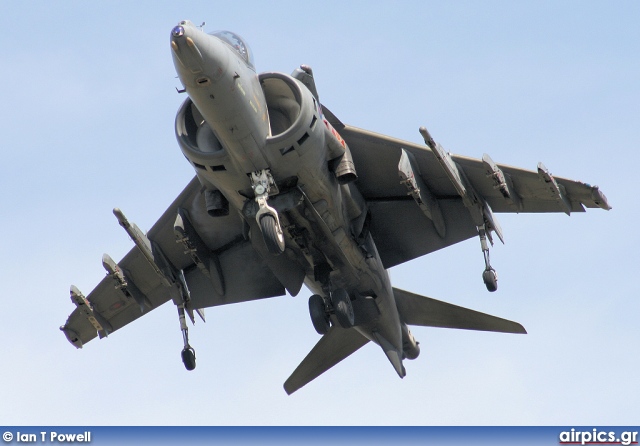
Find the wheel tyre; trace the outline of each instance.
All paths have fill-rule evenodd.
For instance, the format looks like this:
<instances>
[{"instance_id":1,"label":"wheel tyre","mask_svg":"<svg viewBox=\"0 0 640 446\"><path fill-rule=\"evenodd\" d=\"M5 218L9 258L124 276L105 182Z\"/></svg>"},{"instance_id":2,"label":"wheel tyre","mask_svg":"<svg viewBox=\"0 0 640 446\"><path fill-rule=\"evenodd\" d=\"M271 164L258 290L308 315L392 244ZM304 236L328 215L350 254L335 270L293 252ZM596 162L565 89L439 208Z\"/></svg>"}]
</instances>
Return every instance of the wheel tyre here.
<instances>
[{"instance_id":1,"label":"wheel tyre","mask_svg":"<svg viewBox=\"0 0 640 446\"><path fill-rule=\"evenodd\" d=\"M334 307L335 315L341 327L346 328L350 328L354 326L355 318L352 303L351 305L351 300L347 292L343 289L337 289L331 294L332 303Z\"/></svg>"},{"instance_id":2,"label":"wheel tyre","mask_svg":"<svg viewBox=\"0 0 640 446\"><path fill-rule=\"evenodd\" d=\"M324 300L321 296L317 295L312 295L309 299L309 310L312 323L314 327L318 334L323 335L327 333L330 327L329 318L325 310Z\"/></svg>"},{"instance_id":3,"label":"wheel tyre","mask_svg":"<svg viewBox=\"0 0 640 446\"><path fill-rule=\"evenodd\" d=\"M497 282L497 275L494 269L488 269L483 272L483 273L482 277L488 291L490 292L494 292L496 291L498 287Z\"/></svg>"},{"instance_id":4,"label":"wheel tyre","mask_svg":"<svg viewBox=\"0 0 640 446\"><path fill-rule=\"evenodd\" d=\"M285 249L284 234L278 232L278 225L276 219L271 214L265 214L260 219L260 223L261 229L265 243L269 252L274 255L278 255L283 253Z\"/></svg>"},{"instance_id":5,"label":"wheel tyre","mask_svg":"<svg viewBox=\"0 0 640 446\"><path fill-rule=\"evenodd\" d=\"M181 354L183 363L185 367L188 371L190 371L194 370L196 366L196 362L195 351L193 348L189 347L182 350Z\"/></svg>"}]
</instances>

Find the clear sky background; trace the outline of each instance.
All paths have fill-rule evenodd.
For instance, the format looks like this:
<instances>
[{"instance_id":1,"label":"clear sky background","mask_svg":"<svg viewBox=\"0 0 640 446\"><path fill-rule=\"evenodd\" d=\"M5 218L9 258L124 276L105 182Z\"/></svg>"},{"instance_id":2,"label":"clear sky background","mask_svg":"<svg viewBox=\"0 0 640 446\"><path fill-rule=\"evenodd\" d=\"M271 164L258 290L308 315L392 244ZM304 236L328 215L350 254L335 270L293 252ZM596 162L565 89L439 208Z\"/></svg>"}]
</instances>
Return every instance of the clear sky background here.
<instances>
[{"instance_id":1,"label":"clear sky background","mask_svg":"<svg viewBox=\"0 0 640 446\"><path fill-rule=\"evenodd\" d=\"M640 3L631 1L345 2L187 2L1 1L0 84L2 162L0 168L4 230L0 242L0 276L4 281L0 329L0 425L367 425L638 424L640 315L638 212L640 114ZM416 327L413 332L421 343L421 357L405 362L407 377L401 381L379 348L371 343L290 397L281 385L318 340L306 309L308 293L207 310L208 321L189 330L199 363L195 372L186 372L180 359L182 340L175 307L168 304L108 337L76 350L58 330L74 307L69 298L70 283L88 294L104 275L100 257L105 252L120 260L133 245L110 211L117 206L146 231L194 175L175 142L173 120L181 101L169 46L169 30L183 18L206 23L205 30L230 29L242 35L253 49L258 71L290 72L303 63L313 66L321 101L346 123L420 143L419 126L424 125L448 151L478 158L488 152L496 162L534 169L541 160L553 174L600 185L614 209L571 215L499 215L507 243L492 249L492 262L499 274L499 292L488 294L480 278L484 265L478 240L473 239L390 270L394 286L520 322L530 334L510 335Z\"/></svg>"}]
</instances>

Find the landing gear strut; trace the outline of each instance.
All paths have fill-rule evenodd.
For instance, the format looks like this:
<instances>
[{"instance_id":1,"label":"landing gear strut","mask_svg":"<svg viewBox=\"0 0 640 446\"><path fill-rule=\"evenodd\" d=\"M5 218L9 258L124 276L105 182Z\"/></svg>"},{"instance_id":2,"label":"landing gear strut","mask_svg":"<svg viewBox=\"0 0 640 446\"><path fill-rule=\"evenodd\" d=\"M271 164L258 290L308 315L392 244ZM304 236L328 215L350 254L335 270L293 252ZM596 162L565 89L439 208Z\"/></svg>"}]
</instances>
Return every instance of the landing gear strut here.
<instances>
[{"instance_id":1,"label":"landing gear strut","mask_svg":"<svg viewBox=\"0 0 640 446\"><path fill-rule=\"evenodd\" d=\"M189 371L194 370L196 366L196 361L195 350L189 345L188 336L188 327L186 323L184 303L177 306L178 310L179 318L181 329L183 335L184 347L181 353L182 360L186 369Z\"/></svg>"},{"instance_id":2,"label":"landing gear strut","mask_svg":"<svg viewBox=\"0 0 640 446\"><path fill-rule=\"evenodd\" d=\"M274 255L278 255L283 253L285 249L285 245L284 236L277 211L266 203L270 193L277 193L278 189L268 169L264 169L251 174L251 181L255 196L255 200L260 208L256 214L256 219L260 227L267 248L270 253Z\"/></svg>"},{"instance_id":3,"label":"landing gear strut","mask_svg":"<svg viewBox=\"0 0 640 446\"><path fill-rule=\"evenodd\" d=\"M479 234L480 238L481 246L483 252L485 263L485 269L482 274L482 277L486 287L489 292L494 292L498 289L497 280L497 275L496 270L492 268L490 264L489 249L487 242L487 234L485 225L478 227Z\"/></svg>"}]
</instances>

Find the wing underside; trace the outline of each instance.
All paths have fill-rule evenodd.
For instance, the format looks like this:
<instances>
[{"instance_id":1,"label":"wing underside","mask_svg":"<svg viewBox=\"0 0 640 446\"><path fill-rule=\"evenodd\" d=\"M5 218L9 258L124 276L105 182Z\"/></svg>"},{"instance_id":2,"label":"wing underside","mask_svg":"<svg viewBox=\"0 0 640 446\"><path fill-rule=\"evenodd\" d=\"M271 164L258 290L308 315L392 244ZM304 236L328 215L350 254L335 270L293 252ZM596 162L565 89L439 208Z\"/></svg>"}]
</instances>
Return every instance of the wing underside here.
<instances>
[{"instance_id":1,"label":"wing underside","mask_svg":"<svg viewBox=\"0 0 640 446\"><path fill-rule=\"evenodd\" d=\"M170 300L178 302L182 299L179 276L182 271L190 296L189 308L197 309L283 295L287 289L291 294L297 294L302 284L304 273L294 266L283 256L265 259L261 252L267 250L261 237L247 238L243 220L237 212L231 212L226 216L211 217L207 214L200 182L195 177L145 236L155 258L163 261L165 274L159 273L138 246L134 247L118 264L125 286L112 273L107 275L76 309L61 328L71 343L79 347L97 336L103 337L117 330ZM174 227L179 211L191 229L193 250L187 249L186 245L177 238ZM165 279L173 274L174 282ZM199 257L192 255L196 250ZM258 229L251 227L250 231Z\"/></svg>"},{"instance_id":2,"label":"wing underside","mask_svg":"<svg viewBox=\"0 0 640 446\"><path fill-rule=\"evenodd\" d=\"M478 219L473 217L468 198L461 195L460 191L430 147L396 139L343 124L331 114L331 122L348 144L357 172L357 186L367 202L371 216L371 231L381 256L384 266L388 268L478 235ZM488 210L480 209L481 214L501 213L584 212L585 208L610 209L605 197L597 186L553 176L540 163L537 172L494 163L486 154L483 160L454 155L444 155L461 184L476 196L481 209L485 202ZM416 195L422 192L423 203L411 196L398 166L404 153L410 160L410 176L417 177Z\"/></svg>"}]
</instances>

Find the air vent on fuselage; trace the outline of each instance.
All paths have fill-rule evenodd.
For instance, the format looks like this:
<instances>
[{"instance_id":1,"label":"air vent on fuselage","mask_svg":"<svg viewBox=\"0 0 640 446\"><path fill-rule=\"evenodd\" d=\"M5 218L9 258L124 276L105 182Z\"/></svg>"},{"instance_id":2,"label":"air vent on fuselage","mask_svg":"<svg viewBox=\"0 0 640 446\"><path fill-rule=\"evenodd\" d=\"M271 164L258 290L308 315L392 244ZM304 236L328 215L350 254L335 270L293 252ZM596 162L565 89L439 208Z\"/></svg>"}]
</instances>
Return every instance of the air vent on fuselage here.
<instances>
[{"instance_id":1,"label":"air vent on fuselage","mask_svg":"<svg viewBox=\"0 0 640 446\"><path fill-rule=\"evenodd\" d=\"M289 153L294 151L296 149L292 146L288 148L286 148L280 149L280 152L283 156Z\"/></svg>"},{"instance_id":2,"label":"air vent on fuselage","mask_svg":"<svg viewBox=\"0 0 640 446\"><path fill-rule=\"evenodd\" d=\"M307 133L306 132L303 136L298 139L297 143L300 147L309 137L309 134Z\"/></svg>"}]
</instances>

